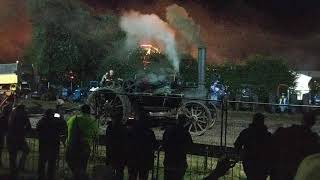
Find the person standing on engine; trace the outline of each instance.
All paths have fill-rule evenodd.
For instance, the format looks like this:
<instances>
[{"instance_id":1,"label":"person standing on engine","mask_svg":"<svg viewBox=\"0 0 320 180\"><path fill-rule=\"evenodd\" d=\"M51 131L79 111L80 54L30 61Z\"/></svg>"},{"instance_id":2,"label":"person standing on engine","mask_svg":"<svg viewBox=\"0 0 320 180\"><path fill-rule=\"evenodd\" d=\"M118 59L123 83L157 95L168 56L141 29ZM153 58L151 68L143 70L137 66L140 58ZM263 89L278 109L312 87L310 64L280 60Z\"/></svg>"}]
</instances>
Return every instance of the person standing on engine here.
<instances>
[{"instance_id":1,"label":"person standing on engine","mask_svg":"<svg viewBox=\"0 0 320 180\"><path fill-rule=\"evenodd\" d=\"M100 86L105 86L110 84L108 83L114 80L114 72L113 70L109 70L109 72L106 72L103 76L100 82Z\"/></svg>"}]
</instances>

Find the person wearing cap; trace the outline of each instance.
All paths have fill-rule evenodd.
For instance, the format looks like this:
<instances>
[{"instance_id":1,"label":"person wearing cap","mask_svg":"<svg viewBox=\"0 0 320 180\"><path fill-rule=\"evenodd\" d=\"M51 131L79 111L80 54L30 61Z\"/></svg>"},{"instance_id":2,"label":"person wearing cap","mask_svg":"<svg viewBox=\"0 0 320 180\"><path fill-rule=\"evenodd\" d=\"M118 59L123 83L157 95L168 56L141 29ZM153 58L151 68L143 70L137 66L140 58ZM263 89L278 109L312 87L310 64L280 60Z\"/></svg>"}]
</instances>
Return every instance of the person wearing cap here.
<instances>
[{"instance_id":1,"label":"person wearing cap","mask_svg":"<svg viewBox=\"0 0 320 180\"><path fill-rule=\"evenodd\" d=\"M240 134L237 138L234 144L236 152L239 154L241 159L243 163L244 170L248 180L264 180L267 178L269 171L269 164L268 157L267 153L271 143L271 134L268 130L264 123L265 116L261 113L257 113L253 115L253 120L249 127L240 132Z\"/></svg>"},{"instance_id":2,"label":"person wearing cap","mask_svg":"<svg viewBox=\"0 0 320 180\"><path fill-rule=\"evenodd\" d=\"M91 151L91 146L93 145L94 141L98 134L98 123L95 119L90 116L90 110L91 110L89 105L81 105L81 114L75 115L71 117L67 122L67 131L68 133L66 141L66 160L68 165L72 171L74 180L88 179L86 172L87 165Z\"/></svg>"}]
</instances>

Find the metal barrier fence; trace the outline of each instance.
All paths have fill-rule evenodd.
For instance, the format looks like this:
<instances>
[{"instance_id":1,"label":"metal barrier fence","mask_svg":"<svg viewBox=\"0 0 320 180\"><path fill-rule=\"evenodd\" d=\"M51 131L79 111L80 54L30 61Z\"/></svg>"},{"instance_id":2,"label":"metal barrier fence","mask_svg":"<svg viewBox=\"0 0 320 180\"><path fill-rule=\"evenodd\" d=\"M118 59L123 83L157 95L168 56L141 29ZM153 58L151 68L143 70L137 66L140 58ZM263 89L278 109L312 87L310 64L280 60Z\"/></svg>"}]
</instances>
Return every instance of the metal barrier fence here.
<instances>
[{"instance_id":1,"label":"metal barrier fence","mask_svg":"<svg viewBox=\"0 0 320 180\"><path fill-rule=\"evenodd\" d=\"M235 157L235 155L232 148L223 148L219 146L206 145L200 144L194 144L192 148L187 156L188 168L185 175L185 180L201 180L206 176L215 168L218 158L226 152L231 156ZM28 135L27 140L30 150L30 152L27 159L25 172L35 178L38 167L38 160L39 156L38 151L38 140L34 131ZM100 141L97 141L95 145L92 147L92 151L88 165L88 173L92 178L95 167L105 165L106 153L106 147L103 143L104 136L100 136ZM155 151L155 156L154 167L149 176L153 180L159 180L163 179L164 166L163 165L164 153L160 148ZM71 172L68 167L65 160L65 148L61 143L60 148L57 171L57 176L61 179L71 179ZM224 179L240 179L244 177L244 176L240 163L231 170L230 174L226 175ZM9 172L9 154L5 148L2 158L2 162L5 162L3 166L5 171L0 171L0 175ZM127 179L127 170L125 170L125 179Z\"/></svg>"},{"instance_id":2,"label":"metal barrier fence","mask_svg":"<svg viewBox=\"0 0 320 180\"><path fill-rule=\"evenodd\" d=\"M252 117L255 112L263 112L266 116L266 124L270 131L273 132L278 128L300 123L302 112L309 109L319 112L320 106L290 105L284 105L264 103L233 101L217 102L213 102L218 104L218 118L213 126L203 135L198 137L194 137L195 144L193 146L187 157L189 166L184 179L191 180L198 180L202 179L214 169L218 158L224 155L230 156L234 158L238 158L232 149L234 141L241 131L247 127L251 122ZM103 141L105 137L102 135L93 147L93 151L88 166L88 173L93 176L94 167L105 164L106 150ZM28 137L28 143L31 149L26 166L28 172L37 173L38 155L38 143L35 132L32 132ZM163 179L163 163L164 153L158 148L155 153L155 160L153 172L151 172L152 180L159 180ZM69 179L71 175L65 160L65 149L63 145L60 146L59 164L57 172L60 178ZM246 179L240 162L223 179L231 180ZM287 111L280 113L273 113L270 107L279 107L281 106L288 107L287 109L295 108L295 111ZM6 150L3 156L3 162L6 162L5 167L8 167L9 158ZM255 108L235 109L234 107L239 105L245 107L256 106ZM318 121L313 131L320 132L320 125ZM201 99L201 101L211 101L207 100Z\"/></svg>"}]
</instances>

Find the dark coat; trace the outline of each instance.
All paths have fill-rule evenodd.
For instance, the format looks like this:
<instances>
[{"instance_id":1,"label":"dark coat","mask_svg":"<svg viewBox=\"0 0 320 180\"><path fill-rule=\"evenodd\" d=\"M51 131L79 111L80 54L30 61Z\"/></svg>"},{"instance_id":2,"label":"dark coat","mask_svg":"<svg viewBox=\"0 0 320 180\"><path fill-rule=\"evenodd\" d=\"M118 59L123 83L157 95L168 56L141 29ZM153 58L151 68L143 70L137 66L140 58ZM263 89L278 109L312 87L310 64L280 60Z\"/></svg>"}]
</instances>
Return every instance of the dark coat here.
<instances>
[{"instance_id":1,"label":"dark coat","mask_svg":"<svg viewBox=\"0 0 320 180\"><path fill-rule=\"evenodd\" d=\"M4 106L2 112L0 116L0 134L6 133L8 130L8 123L12 109L12 106L9 104L8 104Z\"/></svg>"},{"instance_id":2,"label":"dark coat","mask_svg":"<svg viewBox=\"0 0 320 180\"><path fill-rule=\"evenodd\" d=\"M126 164L127 154L128 150L127 146L128 138L128 132L126 128L121 124L119 124L115 126L111 125L107 128L106 133L106 139L107 159L112 167L115 168L121 168L125 166Z\"/></svg>"},{"instance_id":3,"label":"dark coat","mask_svg":"<svg viewBox=\"0 0 320 180\"><path fill-rule=\"evenodd\" d=\"M150 170L153 168L154 160L154 150L156 149L157 145L156 138L154 132L150 129L146 127L134 127L130 132L129 130L128 147L128 160L127 164L129 168L134 168L144 170Z\"/></svg>"},{"instance_id":4,"label":"dark coat","mask_svg":"<svg viewBox=\"0 0 320 180\"><path fill-rule=\"evenodd\" d=\"M67 127L66 123L65 121L60 119L61 118L48 117L44 116L37 124L36 129L38 133L38 137L40 146L47 146L59 148L60 143L61 135L65 134Z\"/></svg>"},{"instance_id":5,"label":"dark coat","mask_svg":"<svg viewBox=\"0 0 320 180\"><path fill-rule=\"evenodd\" d=\"M293 179L300 163L304 158L312 154L319 153L320 151L319 136L310 129L303 126L298 125L294 125L287 128L280 128L275 132L273 136L272 151L272 161L273 159L272 168L272 176L276 178L273 179Z\"/></svg>"},{"instance_id":6,"label":"dark coat","mask_svg":"<svg viewBox=\"0 0 320 180\"><path fill-rule=\"evenodd\" d=\"M239 135L234 143L236 151L241 154L241 157L243 161L249 161L264 162L269 159L268 158L266 152L268 152L268 148L270 148L271 142L271 133L268 131L266 126L264 126L258 127L251 124L250 124L249 128L244 129Z\"/></svg>"},{"instance_id":7,"label":"dark coat","mask_svg":"<svg viewBox=\"0 0 320 180\"><path fill-rule=\"evenodd\" d=\"M25 137L27 132L31 130L31 126L30 121L28 117L27 112L22 108L18 107L12 111L9 121L8 126L8 143L11 144L20 144L25 142Z\"/></svg>"},{"instance_id":8,"label":"dark coat","mask_svg":"<svg viewBox=\"0 0 320 180\"><path fill-rule=\"evenodd\" d=\"M164 166L168 168L186 168L187 166L187 160L186 155L188 151L189 151L191 147L193 142L190 133L181 125L177 125L167 129L164 133L163 138L163 146L165 154L164 162Z\"/></svg>"}]
</instances>

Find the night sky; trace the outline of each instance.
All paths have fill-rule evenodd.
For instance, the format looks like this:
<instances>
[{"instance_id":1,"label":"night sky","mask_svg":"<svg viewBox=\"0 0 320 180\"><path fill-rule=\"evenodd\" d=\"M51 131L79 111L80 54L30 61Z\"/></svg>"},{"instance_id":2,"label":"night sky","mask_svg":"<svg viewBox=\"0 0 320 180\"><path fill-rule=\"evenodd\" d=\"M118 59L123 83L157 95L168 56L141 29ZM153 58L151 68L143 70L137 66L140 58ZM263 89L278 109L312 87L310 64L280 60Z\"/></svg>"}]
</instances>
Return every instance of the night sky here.
<instances>
[{"instance_id":1,"label":"night sky","mask_svg":"<svg viewBox=\"0 0 320 180\"><path fill-rule=\"evenodd\" d=\"M165 15L165 8L173 3L177 3L188 11L196 23L200 25L202 37L207 44L209 55L208 59L213 62L220 62L224 59L232 59L236 62L240 61L250 55L257 53L267 55L283 56L288 59L291 65L296 68L303 69L320 69L320 62L318 59L320 56L320 0L210 0L210 4L205 0L157 0L142 0L138 1L120 0L83 0L88 4L96 9L96 11L102 13L108 10L112 10L120 14L123 11L132 9L140 11L143 13L155 13L164 19ZM22 55L24 49L30 44L32 28L28 18L25 5L23 0L0 0L0 59L13 59Z\"/></svg>"}]
</instances>

